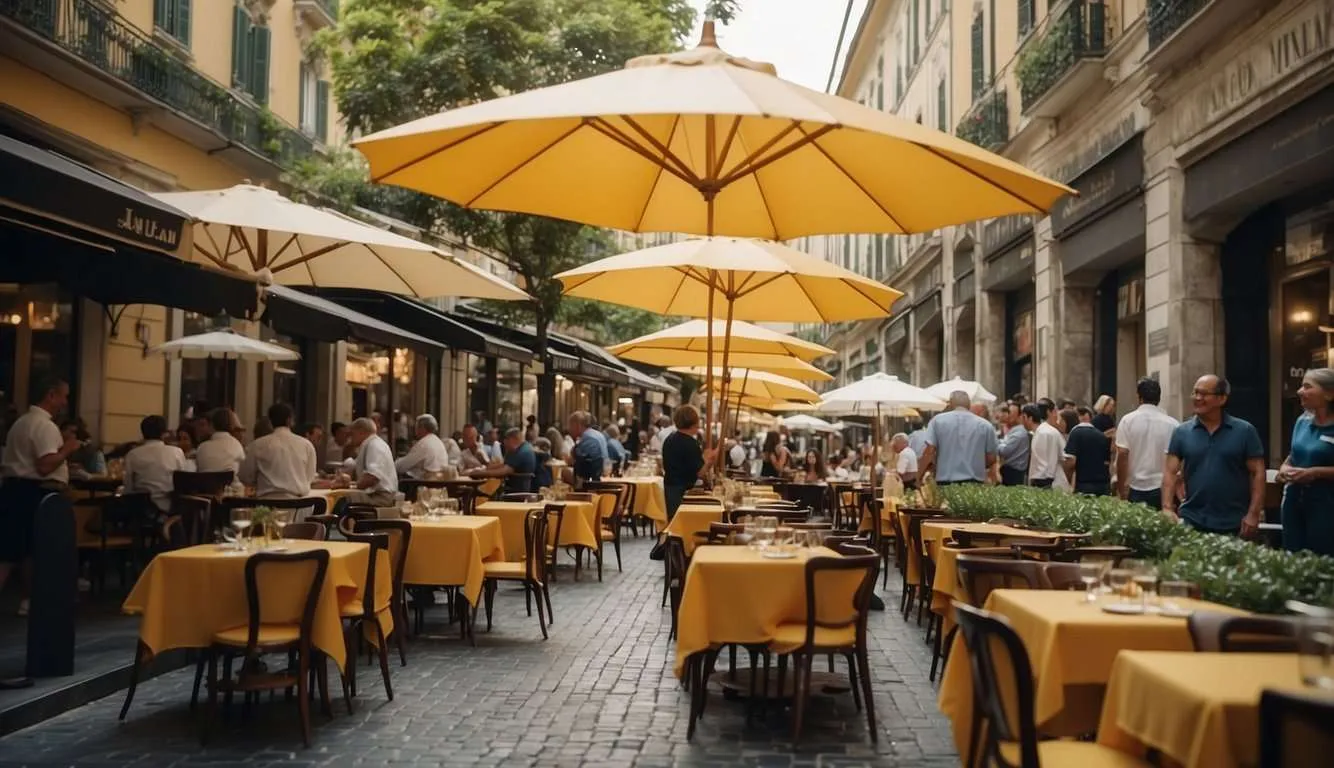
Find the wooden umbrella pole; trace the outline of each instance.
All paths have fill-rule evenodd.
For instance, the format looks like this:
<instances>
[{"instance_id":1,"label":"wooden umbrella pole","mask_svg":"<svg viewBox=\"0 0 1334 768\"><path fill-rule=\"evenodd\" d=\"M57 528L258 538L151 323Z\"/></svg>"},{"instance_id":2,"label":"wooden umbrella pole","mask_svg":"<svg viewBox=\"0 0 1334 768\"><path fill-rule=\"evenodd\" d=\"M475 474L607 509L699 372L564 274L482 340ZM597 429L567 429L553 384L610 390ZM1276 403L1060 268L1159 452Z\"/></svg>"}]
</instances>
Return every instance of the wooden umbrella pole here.
<instances>
[{"instance_id":1,"label":"wooden umbrella pole","mask_svg":"<svg viewBox=\"0 0 1334 768\"><path fill-rule=\"evenodd\" d=\"M723 356L722 361L723 377L723 393L725 399L727 386L730 376L729 361L730 347L735 299L733 294L730 290L726 296L727 304L725 331L723 342ZM719 451L718 466L722 466L722 451ZM719 444L723 444L723 435L720 427ZM729 289L731 288L732 274L729 272ZM722 426L725 426L725 418ZM726 409L724 405L724 414Z\"/></svg>"},{"instance_id":2,"label":"wooden umbrella pole","mask_svg":"<svg viewBox=\"0 0 1334 768\"><path fill-rule=\"evenodd\" d=\"M712 428L713 378L713 333L714 305L714 286L715 270L709 270L708 294L707 303L707 317L706 356L707 360L706 373L706 406L704 419L706 439L705 444L707 450L713 447Z\"/></svg>"}]
</instances>

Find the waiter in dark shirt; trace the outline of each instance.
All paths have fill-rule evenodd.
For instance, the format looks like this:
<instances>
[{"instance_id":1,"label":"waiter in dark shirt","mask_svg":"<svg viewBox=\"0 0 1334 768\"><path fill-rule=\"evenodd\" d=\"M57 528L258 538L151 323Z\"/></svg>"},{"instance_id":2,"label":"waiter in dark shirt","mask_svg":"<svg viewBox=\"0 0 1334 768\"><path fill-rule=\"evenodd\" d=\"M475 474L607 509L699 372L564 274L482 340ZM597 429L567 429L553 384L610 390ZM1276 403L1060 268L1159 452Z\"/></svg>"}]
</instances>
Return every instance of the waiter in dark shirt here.
<instances>
[{"instance_id":1,"label":"waiter in dark shirt","mask_svg":"<svg viewBox=\"0 0 1334 768\"><path fill-rule=\"evenodd\" d=\"M662 458L668 521L673 518L686 493L704 475L713 451L703 452L699 443L700 415L697 409L690 405L683 405L675 410L673 416L676 429L663 443Z\"/></svg>"}]
</instances>

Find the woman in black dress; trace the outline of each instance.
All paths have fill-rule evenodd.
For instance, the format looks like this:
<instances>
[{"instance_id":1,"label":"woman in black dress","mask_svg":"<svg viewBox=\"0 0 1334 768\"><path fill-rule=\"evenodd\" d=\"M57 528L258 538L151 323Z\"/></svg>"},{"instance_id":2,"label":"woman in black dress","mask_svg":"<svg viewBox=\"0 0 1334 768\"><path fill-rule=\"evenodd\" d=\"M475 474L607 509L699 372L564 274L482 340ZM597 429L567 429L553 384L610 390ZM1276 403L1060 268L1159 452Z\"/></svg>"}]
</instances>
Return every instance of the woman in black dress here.
<instances>
[{"instance_id":1,"label":"woman in black dress","mask_svg":"<svg viewBox=\"0 0 1334 768\"><path fill-rule=\"evenodd\" d=\"M790 452L781 442L781 435L776 431L769 431L766 437L762 452L762 464L760 476L765 477L781 478L790 461Z\"/></svg>"},{"instance_id":2,"label":"woman in black dress","mask_svg":"<svg viewBox=\"0 0 1334 768\"><path fill-rule=\"evenodd\" d=\"M706 474L709 458L715 451L704 452L699 443L700 415L697 409L690 405L683 405L675 410L673 417L676 430L663 442L662 460L668 521L673 518L687 491L695 486L696 482Z\"/></svg>"}]
</instances>

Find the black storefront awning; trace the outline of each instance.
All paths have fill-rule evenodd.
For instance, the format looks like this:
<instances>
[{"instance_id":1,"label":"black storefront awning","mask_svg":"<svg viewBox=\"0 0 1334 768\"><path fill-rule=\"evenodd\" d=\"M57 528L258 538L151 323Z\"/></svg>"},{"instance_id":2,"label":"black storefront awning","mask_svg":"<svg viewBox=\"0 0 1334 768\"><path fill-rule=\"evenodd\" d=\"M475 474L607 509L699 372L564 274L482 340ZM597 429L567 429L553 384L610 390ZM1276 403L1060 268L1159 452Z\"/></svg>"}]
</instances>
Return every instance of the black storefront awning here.
<instances>
[{"instance_id":1,"label":"black storefront awning","mask_svg":"<svg viewBox=\"0 0 1334 768\"><path fill-rule=\"evenodd\" d=\"M24 283L56 282L73 292L103 304L156 304L207 314L225 313L238 317L250 316L257 310L258 286L254 281L181 261L174 255L189 247L191 222L185 214L142 191L64 157L0 135L0 281Z\"/></svg>"},{"instance_id":2,"label":"black storefront awning","mask_svg":"<svg viewBox=\"0 0 1334 768\"><path fill-rule=\"evenodd\" d=\"M547 332L547 349L552 370L566 377L598 383L630 384L630 377L623 364L616 358L595 345L558 332ZM453 314L460 322L469 324L519 345L536 348L536 331L530 327L503 325L490 318L469 312L468 314Z\"/></svg>"},{"instance_id":3,"label":"black storefront awning","mask_svg":"<svg viewBox=\"0 0 1334 768\"><path fill-rule=\"evenodd\" d=\"M271 286L266 289L267 299L263 320L276 329L289 334L326 342L335 342L353 338L384 347L405 347L426 355L439 357L445 349L443 345L342 305L304 291L282 286Z\"/></svg>"},{"instance_id":4,"label":"black storefront awning","mask_svg":"<svg viewBox=\"0 0 1334 768\"><path fill-rule=\"evenodd\" d=\"M391 325L451 348L480 355L507 359L526 364L533 360L532 352L474 328L445 312L415 299L377 292L353 289L320 289L320 295L338 304L371 316Z\"/></svg>"}]
</instances>

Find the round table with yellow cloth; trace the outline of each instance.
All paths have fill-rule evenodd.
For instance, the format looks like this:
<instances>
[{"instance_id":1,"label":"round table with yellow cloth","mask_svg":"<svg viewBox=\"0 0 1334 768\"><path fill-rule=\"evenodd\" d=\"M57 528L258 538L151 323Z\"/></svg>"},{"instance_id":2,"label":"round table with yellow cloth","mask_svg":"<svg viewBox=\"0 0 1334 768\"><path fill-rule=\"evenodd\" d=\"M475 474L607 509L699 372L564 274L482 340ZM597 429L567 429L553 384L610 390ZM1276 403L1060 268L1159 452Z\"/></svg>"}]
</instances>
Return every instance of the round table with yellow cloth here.
<instances>
[{"instance_id":1,"label":"round table with yellow cloth","mask_svg":"<svg viewBox=\"0 0 1334 768\"><path fill-rule=\"evenodd\" d=\"M437 519L415 519L411 521L412 533L403 578L405 584L432 586L456 586L461 588L468 601L475 606L480 596L484 579L483 561L504 561L506 554L500 518L474 515L450 515Z\"/></svg>"},{"instance_id":2,"label":"round table with yellow cloth","mask_svg":"<svg viewBox=\"0 0 1334 768\"><path fill-rule=\"evenodd\" d=\"M1143 759L1150 749L1186 768L1237 768L1259 764L1259 698L1264 689L1302 691L1297 654L1263 653L1230 654L1216 653L1124 651L1116 657L1109 679L1098 729L1098 742ZM1334 756L1326 755L1326 764L1334 763Z\"/></svg>"},{"instance_id":3,"label":"round table with yellow cloth","mask_svg":"<svg viewBox=\"0 0 1334 768\"><path fill-rule=\"evenodd\" d=\"M1022 640L1035 675L1034 720L1043 733L1053 736L1071 736L1092 732L1097 726L1103 688L1108 682L1116 655L1123 650L1191 651L1194 647L1185 619L1150 615L1120 615L1107 613L1097 604L1087 604L1084 591L997 589L988 596L984 609L1004 616ZM940 709L952 722L955 739L961 754L967 751L973 701L971 674L963 633L956 633L941 684L938 701ZM1232 608L1200 600L1177 599L1184 609L1245 613Z\"/></svg>"},{"instance_id":4,"label":"round table with yellow cloth","mask_svg":"<svg viewBox=\"0 0 1334 768\"><path fill-rule=\"evenodd\" d=\"M897 508L898 500L886 497L881 499L882 503L881 510L881 530L886 534L892 536L896 535L898 520ZM858 531L859 533L873 531L872 521L868 512L863 512Z\"/></svg>"},{"instance_id":5,"label":"round table with yellow cloth","mask_svg":"<svg viewBox=\"0 0 1334 768\"><path fill-rule=\"evenodd\" d=\"M682 504L678 509L670 524L664 529L665 533L680 537L683 541L687 556L691 556L695 549L694 533L707 533L711 523L724 522L724 509L716 505L702 505Z\"/></svg>"},{"instance_id":6,"label":"round table with yellow cloth","mask_svg":"<svg viewBox=\"0 0 1334 768\"><path fill-rule=\"evenodd\" d=\"M604 481L634 486L634 503L631 513L653 520L658 531L664 530L668 526L664 485L662 476L632 477L610 478Z\"/></svg>"},{"instance_id":7,"label":"round table with yellow cloth","mask_svg":"<svg viewBox=\"0 0 1334 768\"><path fill-rule=\"evenodd\" d=\"M610 505L615 497L599 497L599 503L576 501L554 502L488 502L478 505L475 514L500 519L506 561L516 562L523 559L525 552L524 530L526 514L531 510L543 508L548 503L564 506L559 541L551 542L561 546L580 546L598 549L601 507ZM549 535L555 537L553 521Z\"/></svg>"},{"instance_id":8,"label":"round table with yellow cloth","mask_svg":"<svg viewBox=\"0 0 1334 768\"><path fill-rule=\"evenodd\" d=\"M141 615L140 639L153 655L175 648L208 648L217 632L248 625L249 618L244 573L247 556L209 544L164 552L152 559L123 604L124 612ZM346 660L340 606L362 601L370 547L363 543L289 540L282 543L288 553L324 549L330 553L329 565L317 604L313 625L313 645L343 668ZM299 620L305 585L265 576L263 569L259 570L261 599L265 621ZM377 557L376 584L376 604L385 606L378 616L386 637L394 626L388 607L392 588L389 557Z\"/></svg>"},{"instance_id":9,"label":"round table with yellow cloth","mask_svg":"<svg viewBox=\"0 0 1334 768\"><path fill-rule=\"evenodd\" d=\"M765 558L760 551L743 546L706 546L695 551L688 571L678 612L678 632L675 674L683 677L689 656L721 643L757 644L774 642L781 625L801 624L800 636L804 639L806 612L805 563L813 555L839 557L833 550L822 548L812 550L800 549L798 558L781 560ZM818 585L817 608L828 605L831 611L845 612L860 581L861 573L842 572L823 575Z\"/></svg>"}]
</instances>

